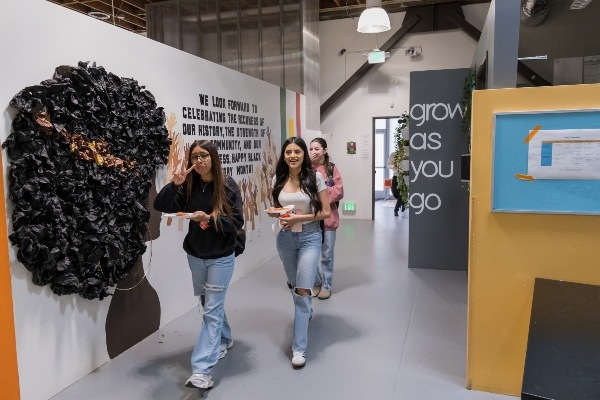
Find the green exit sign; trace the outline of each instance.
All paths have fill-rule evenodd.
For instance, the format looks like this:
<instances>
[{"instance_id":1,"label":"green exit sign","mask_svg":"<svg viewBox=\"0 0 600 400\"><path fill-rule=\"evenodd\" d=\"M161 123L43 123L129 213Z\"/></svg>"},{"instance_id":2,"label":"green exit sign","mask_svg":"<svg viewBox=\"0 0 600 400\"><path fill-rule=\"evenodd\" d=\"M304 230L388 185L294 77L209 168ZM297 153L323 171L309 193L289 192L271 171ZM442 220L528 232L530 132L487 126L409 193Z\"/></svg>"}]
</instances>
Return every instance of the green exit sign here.
<instances>
[{"instance_id":1,"label":"green exit sign","mask_svg":"<svg viewBox=\"0 0 600 400\"><path fill-rule=\"evenodd\" d=\"M343 207L343 211L355 212L355 203L353 202L344 202Z\"/></svg>"},{"instance_id":2,"label":"green exit sign","mask_svg":"<svg viewBox=\"0 0 600 400\"><path fill-rule=\"evenodd\" d=\"M376 49L367 54L368 63L370 64L381 63L385 62L386 56L386 52Z\"/></svg>"}]
</instances>

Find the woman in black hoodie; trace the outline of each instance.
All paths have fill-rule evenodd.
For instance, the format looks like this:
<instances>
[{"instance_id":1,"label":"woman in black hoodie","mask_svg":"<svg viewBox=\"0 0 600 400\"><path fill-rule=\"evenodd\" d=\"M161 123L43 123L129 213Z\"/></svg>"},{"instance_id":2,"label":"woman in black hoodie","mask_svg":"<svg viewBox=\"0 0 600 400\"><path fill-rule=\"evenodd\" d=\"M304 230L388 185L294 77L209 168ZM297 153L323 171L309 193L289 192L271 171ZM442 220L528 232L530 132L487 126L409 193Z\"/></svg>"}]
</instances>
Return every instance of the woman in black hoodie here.
<instances>
[{"instance_id":1,"label":"woman in black hoodie","mask_svg":"<svg viewBox=\"0 0 600 400\"><path fill-rule=\"evenodd\" d=\"M159 192L154 202L154 208L159 211L171 213L184 212L190 220L188 233L184 240L183 247L186 252L192 275L194 294L200 297L203 308L203 324L191 358L192 374L185 386L206 389L213 387L212 371L218 360L224 356L233 344L230 327L225 314L224 303L226 292L233 273L237 232L242 229L244 223L242 198L238 187L233 178L224 176L216 146L208 140L196 140L190 147L187 157L187 168L184 172L175 174L172 181Z\"/></svg>"}]
</instances>

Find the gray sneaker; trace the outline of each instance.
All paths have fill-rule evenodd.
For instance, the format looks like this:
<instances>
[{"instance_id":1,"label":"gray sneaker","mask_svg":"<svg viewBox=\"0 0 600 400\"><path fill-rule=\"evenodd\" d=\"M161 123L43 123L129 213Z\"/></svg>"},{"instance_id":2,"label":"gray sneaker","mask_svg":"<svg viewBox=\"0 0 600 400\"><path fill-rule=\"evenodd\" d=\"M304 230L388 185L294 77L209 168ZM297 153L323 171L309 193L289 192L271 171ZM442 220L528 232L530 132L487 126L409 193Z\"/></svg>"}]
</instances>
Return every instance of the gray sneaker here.
<instances>
[{"instance_id":1,"label":"gray sneaker","mask_svg":"<svg viewBox=\"0 0 600 400\"><path fill-rule=\"evenodd\" d=\"M233 340L232 340L228 343L221 343L220 348L219 355L219 359L220 359L224 358L228 351L229 348L230 350L233 346Z\"/></svg>"},{"instance_id":2,"label":"gray sneaker","mask_svg":"<svg viewBox=\"0 0 600 400\"><path fill-rule=\"evenodd\" d=\"M187 381L185 385L186 387L202 389L209 389L213 387L214 383L211 375L196 373L191 376Z\"/></svg>"}]
</instances>

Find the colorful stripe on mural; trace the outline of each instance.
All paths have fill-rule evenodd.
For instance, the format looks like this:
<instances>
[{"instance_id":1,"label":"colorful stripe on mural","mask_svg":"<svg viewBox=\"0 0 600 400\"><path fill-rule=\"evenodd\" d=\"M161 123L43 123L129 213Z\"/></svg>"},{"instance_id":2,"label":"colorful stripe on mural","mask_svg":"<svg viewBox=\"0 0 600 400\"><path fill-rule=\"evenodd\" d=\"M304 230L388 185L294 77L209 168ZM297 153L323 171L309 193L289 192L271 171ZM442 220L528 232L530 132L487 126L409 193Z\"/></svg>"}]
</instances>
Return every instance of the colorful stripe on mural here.
<instances>
[{"instance_id":1,"label":"colorful stripe on mural","mask_svg":"<svg viewBox=\"0 0 600 400\"><path fill-rule=\"evenodd\" d=\"M300 137L302 136L301 116L302 111L301 106L301 93L289 92L284 88L280 88L280 107L281 129L281 135L282 143L289 137L295 136Z\"/></svg>"},{"instance_id":2,"label":"colorful stripe on mural","mask_svg":"<svg viewBox=\"0 0 600 400\"><path fill-rule=\"evenodd\" d=\"M281 130L280 135L281 133L281 141L282 145L287 138L287 127L286 96L287 96L285 88L280 88L280 114Z\"/></svg>"},{"instance_id":3,"label":"colorful stripe on mural","mask_svg":"<svg viewBox=\"0 0 600 400\"><path fill-rule=\"evenodd\" d=\"M301 123L301 97L300 93L295 93L295 108L296 112L295 116L296 120L296 128L297 136L300 137L302 136Z\"/></svg>"},{"instance_id":4,"label":"colorful stripe on mural","mask_svg":"<svg viewBox=\"0 0 600 400\"><path fill-rule=\"evenodd\" d=\"M2 361L0 364L0 386L2 390L3 399L10 400L18 400L20 397L20 393L15 335L11 280L10 264L8 252L8 238L6 221L3 216L0 220L0 264L3 268L0 268L0 335L0 354L2 354ZM0 195L3 200L5 198L3 189L4 187L2 176L0 174ZM6 216L5 202L1 200L0 205L0 215ZM0 159L0 170L3 170L1 157Z\"/></svg>"}]
</instances>

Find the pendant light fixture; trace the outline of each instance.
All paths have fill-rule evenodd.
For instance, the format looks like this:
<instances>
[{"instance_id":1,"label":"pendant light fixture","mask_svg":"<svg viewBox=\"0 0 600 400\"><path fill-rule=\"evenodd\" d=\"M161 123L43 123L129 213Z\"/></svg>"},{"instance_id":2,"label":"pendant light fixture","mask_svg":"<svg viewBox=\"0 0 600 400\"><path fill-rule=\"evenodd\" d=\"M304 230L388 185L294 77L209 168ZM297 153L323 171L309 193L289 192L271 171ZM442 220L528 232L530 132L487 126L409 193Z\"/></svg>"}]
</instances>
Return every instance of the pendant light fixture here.
<instances>
[{"instance_id":1,"label":"pendant light fixture","mask_svg":"<svg viewBox=\"0 0 600 400\"><path fill-rule=\"evenodd\" d=\"M357 31L361 33L377 33L384 32L391 29L389 17L386 12L382 7L382 0L366 0L366 8L362 13L359 18Z\"/></svg>"}]
</instances>

